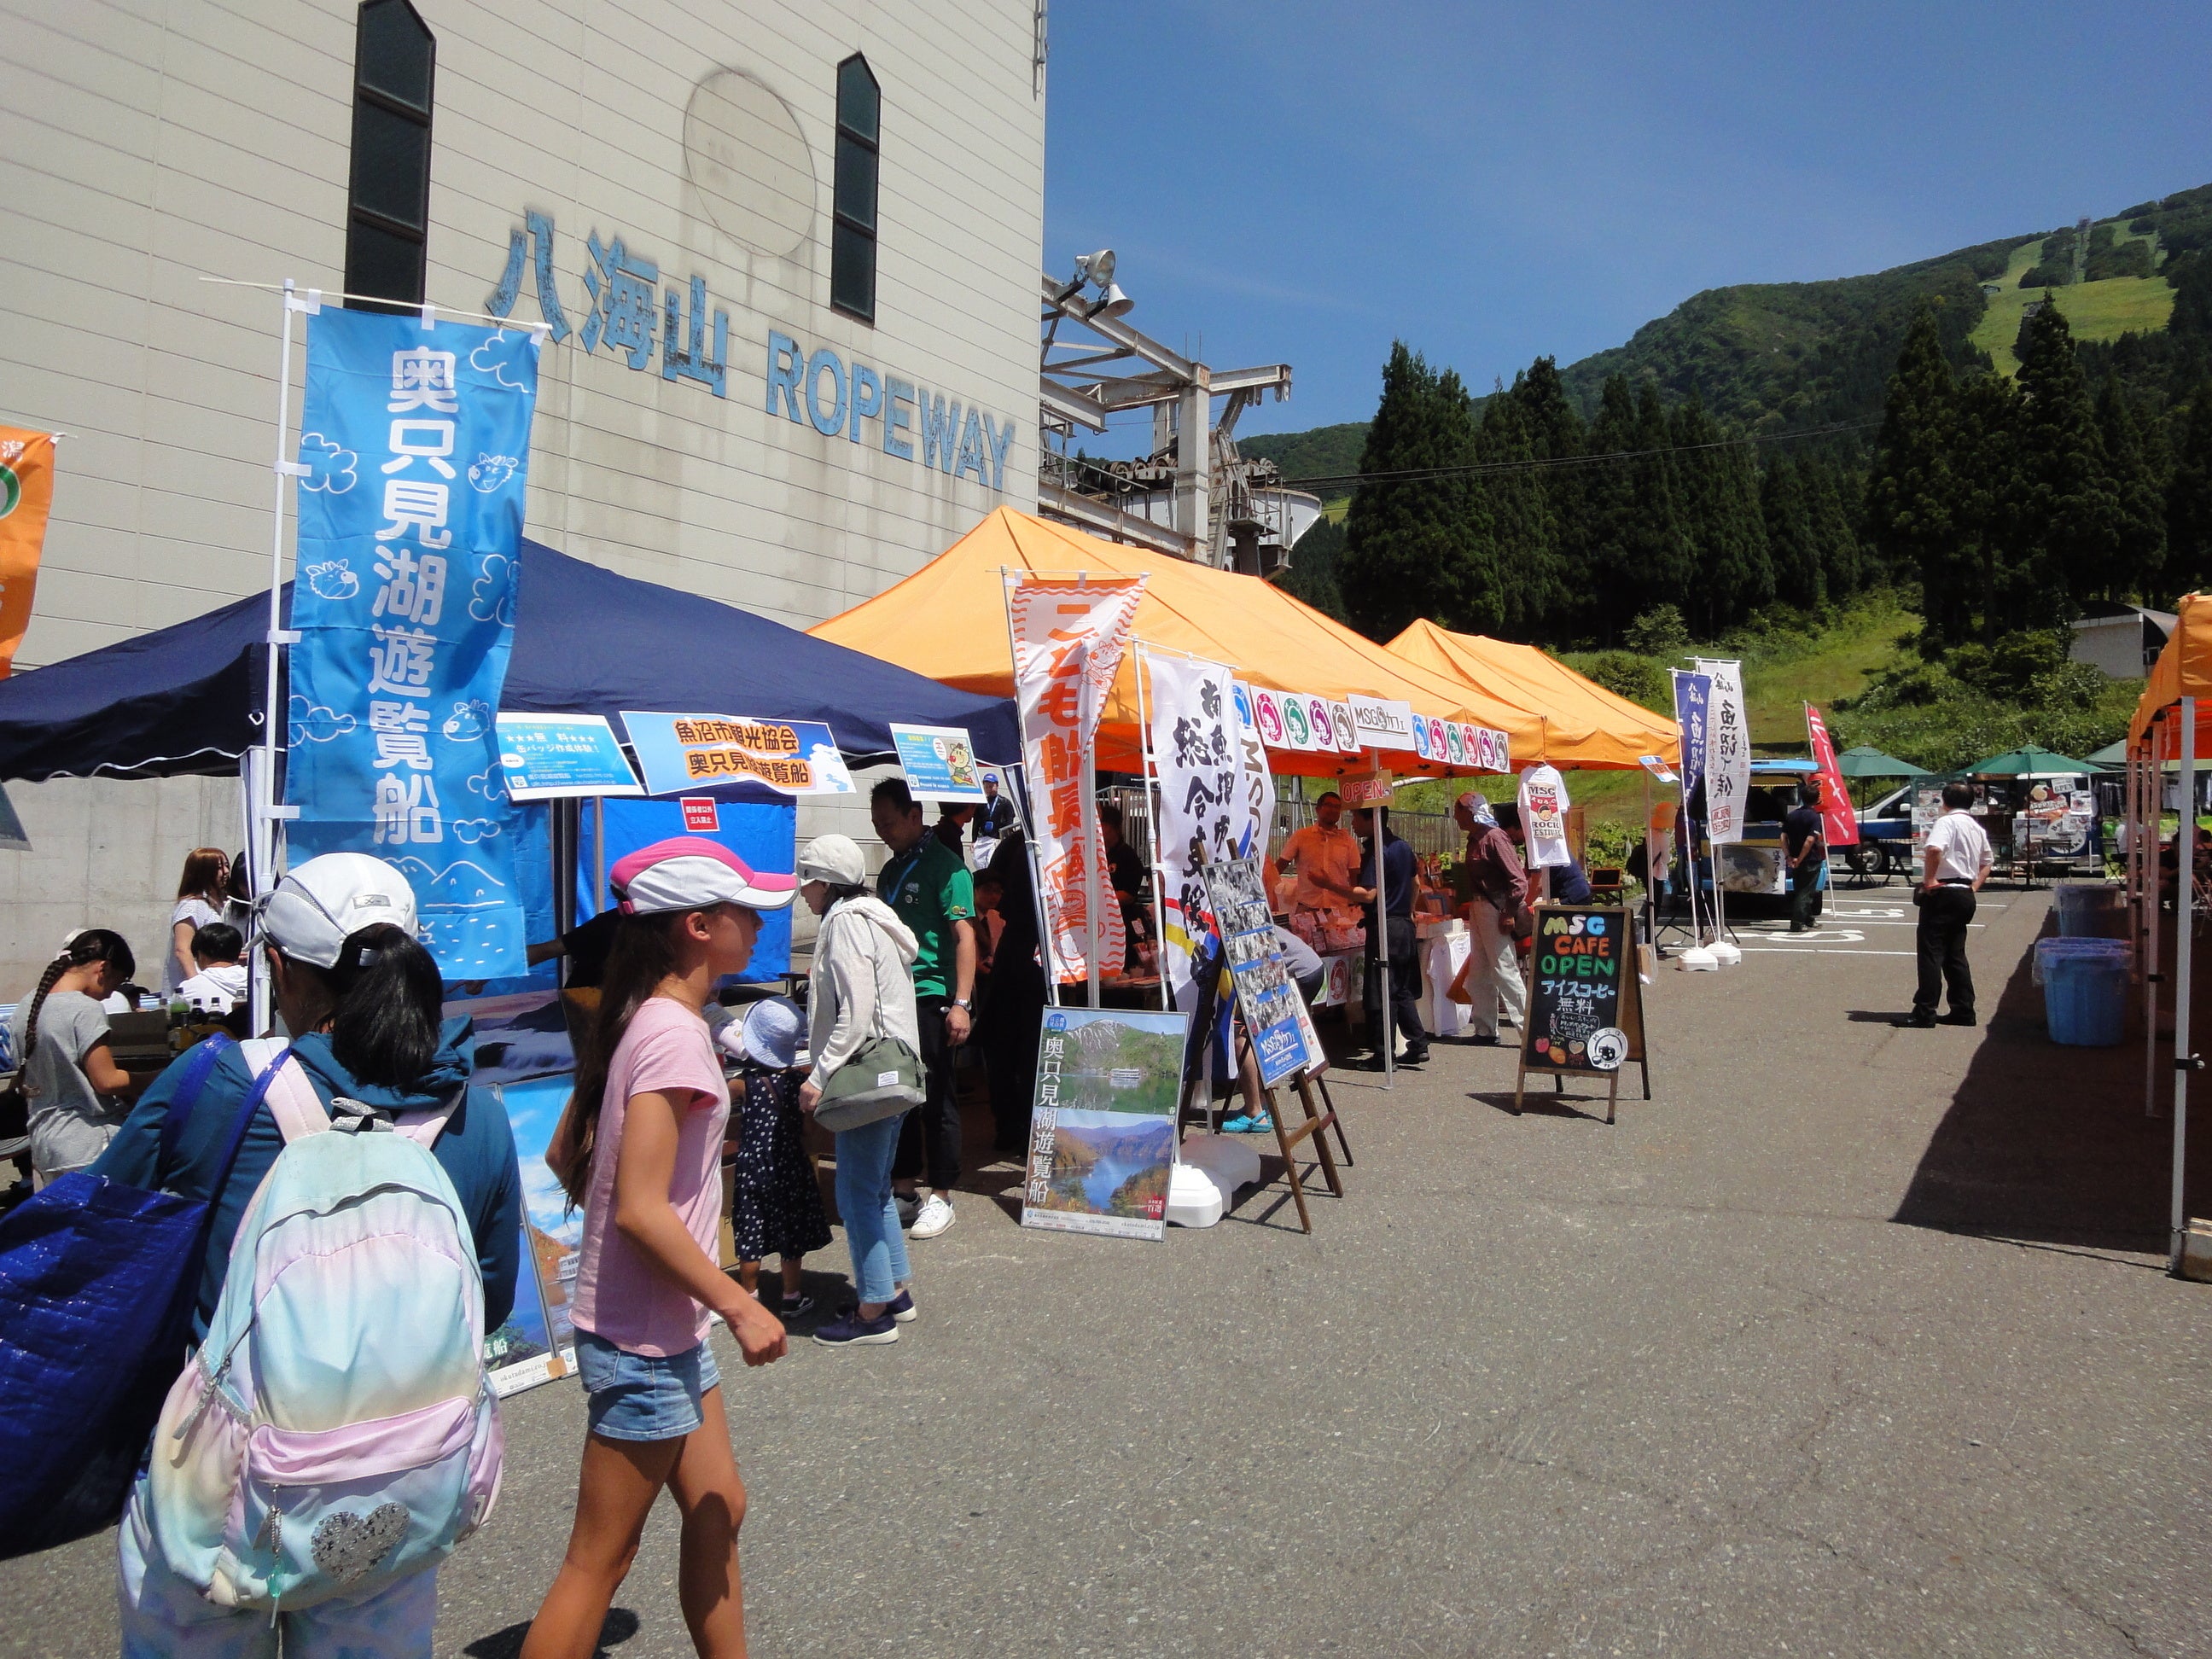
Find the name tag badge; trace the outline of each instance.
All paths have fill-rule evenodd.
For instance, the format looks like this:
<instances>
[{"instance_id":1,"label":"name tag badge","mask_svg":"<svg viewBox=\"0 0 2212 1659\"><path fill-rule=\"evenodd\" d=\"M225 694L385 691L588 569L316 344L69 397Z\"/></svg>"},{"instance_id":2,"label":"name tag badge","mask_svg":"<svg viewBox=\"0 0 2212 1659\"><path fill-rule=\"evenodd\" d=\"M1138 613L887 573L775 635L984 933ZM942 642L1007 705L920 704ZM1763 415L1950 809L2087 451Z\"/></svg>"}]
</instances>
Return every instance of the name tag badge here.
<instances>
[{"instance_id":1,"label":"name tag badge","mask_svg":"<svg viewBox=\"0 0 2212 1659\"><path fill-rule=\"evenodd\" d=\"M878 1073L877 1079L877 1086L880 1088L896 1086L899 1081L899 1074L895 1071Z\"/></svg>"}]
</instances>

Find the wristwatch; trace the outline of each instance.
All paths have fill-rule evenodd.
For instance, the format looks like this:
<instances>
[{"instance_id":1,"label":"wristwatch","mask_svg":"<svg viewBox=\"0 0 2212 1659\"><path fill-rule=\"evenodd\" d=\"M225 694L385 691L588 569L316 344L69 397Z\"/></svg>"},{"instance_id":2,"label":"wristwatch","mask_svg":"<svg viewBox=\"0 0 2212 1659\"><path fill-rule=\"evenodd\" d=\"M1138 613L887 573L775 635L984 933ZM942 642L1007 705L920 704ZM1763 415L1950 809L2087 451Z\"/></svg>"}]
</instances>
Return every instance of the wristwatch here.
<instances>
[{"instance_id":1,"label":"wristwatch","mask_svg":"<svg viewBox=\"0 0 2212 1659\"><path fill-rule=\"evenodd\" d=\"M963 1010L964 1012L972 1012L972 1000L969 998L953 999L949 1006Z\"/></svg>"}]
</instances>

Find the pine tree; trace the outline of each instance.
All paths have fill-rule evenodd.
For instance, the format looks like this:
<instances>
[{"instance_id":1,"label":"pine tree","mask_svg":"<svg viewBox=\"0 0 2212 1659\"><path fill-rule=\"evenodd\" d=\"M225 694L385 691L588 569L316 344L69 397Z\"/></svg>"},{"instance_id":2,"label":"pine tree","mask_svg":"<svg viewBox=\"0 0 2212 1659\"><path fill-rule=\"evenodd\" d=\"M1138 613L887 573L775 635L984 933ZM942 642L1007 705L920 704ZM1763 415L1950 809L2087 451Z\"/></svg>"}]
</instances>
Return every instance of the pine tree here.
<instances>
[{"instance_id":1,"label":"pine tree","mask_svg":"<svg viewBox=\"0 0 2212 1659\"><path fill-rule=\"evenodd\" d=\"M1832 603L1847 599L1867 584L1856 526L1856 515L1846 507L1843 494L1847 483L1832 460L1809 454L1798 459L1801 485L1814 542L1818 550L1826 598Z\"/></svg>"},{"instance_id":2,"label":"pine tree","mask_svg":"<svg viewBox=\"0 0 2212 1659\"><path fill-rule=\"evenodd\" d=\"M1756 484L1747 471L1748 445L1727 443L1727 435L1693 391L1688 400L1674 408L1668 420L1675 493L1692 574L1680 604L1698 638L1716 638L1773 597L1765 523L1759 508Z\"/></svg>"},{"instance_id":3,"label":"pine tree","mask_svg":"<svg viewBox=\"0 0 2212 1659\"><path fill-rule=\"evenodd\" d=\"M2166 492L2167 558L2164 592L2170 596L2198 589L2212 579L2212 378L2199 380L2194 389L2185 416L2179 423L2172 469Z\"/></svg>"},{"instance_id":4,"label":"pine tree","mask_svg":"<svg viewBox=\"0 0 2212 1659\"><path fill-rule=\"evenodd\" d=\"M1967 637L1974 602L1961 583L1960 528L1953 517L1959 482L1952 474L1960 393L1931 309L1923 305L1913 318L1889 382L1884 416L1866 489L1865 517L1875 557L1889 577L1917 576L1922 583L1923 610L1932 639L1946 643Z\"/></svg>"},{"instance_id":5,"label":"pine tree","mask_svg":"<svg viewBox=\"0 0 2212 1659\"><path fill-rule=\"evenodd\" d=\"M1480 482L1486 501L1503 596L1502 629L1508 637L1531 642L1542 634L1562 608L1565 597L1558 562L1554 516L1546 482L1528 464L1538 459L1534 432L1522 390L1526 376L1516 376L1515 386L1486 401L1478 437L1478 451L1485 465L1515 468L1485 475Z\"/></svg>"},{"instance_id":6,"label":"pine tree","mask_svg":"<svg viewBox=\"0 0 2212 1659\"><path fill-rule=\"evenodd\" d=\"M2122 519L2120 495L2112 483L2089 394L2078 367L2069 327L2057 306L2045 303L2023 328L2017 385L2020 395L2016 483L2006 500L2002 526L2004 557L1984 617L1984 638L1994 639L2007 632L2063 625L2075 616L2074 590L2098 583L2121 556Z\"/></svg>"},{"instance_id":7,"label":"pine tree","mask_svg":"<svg viewBox=\"0 0 2212 1659\"><path fill-rule=\"evenodd\" d=\"M2166 505L2154 465L2147 452L2138 424L2116 375L2107 375L2098 395L2094 417L2104 450L2109 481L2118 496L2119 554L2107 572L2092 573L2081 589L2085 593L2110 599L2145 600L2156 587L2166 550Z\"/></svg>"},{"instance_id":8,"label":"pine tree","mask_svg":"<svg viewBox=\"0 0 2212 1659\"><path fill-rule=\"evenodd\" d=\"M1589 513L1582 471L1569 465L1543 467L1539 481L1544 491L1550 539L1542 607L1530 629L1549 637L1564 637L1587 629L1591 608ZM1586 426L1565 389L1553 357L1537 357L1508 394L1522 415L1533 459L1540 461L1568 461L1586 453Z\"/></svg>"},{"instance_id":9,"label":"pine tree","mask_svg":"<svg viewBox=\"0 0 2212 1659\"><path fill-rule=\"evenodd\" d=\"M1364 483L1355 493L1346 520L1346 545L1338 569L1339 589L1352 624L1376 639L1389 639L1417 617L1429 617L1454 628L1494 626L1501 599L1480 499L1463 475ZM1436 371L1402 342L1397 342L1384 370L1382 394L1361 457L1362 474L1466 467L1475 460L1474 420L1470 401L1455 373Z\"/></svg>"},{"instance_id":10,"label":"pine tree","mask_svg":"<svg viewBox=\"0 0 2212 1659\"><path fill-rule=\"evenodd\" d=\"M1761 501L1768 546L1775 573L1777 596L1783 603L1805 609L1817 609L1824 597L1822 563L1809 515L1799 468L1788 456L1778 456L1768 465L1762 482Z\"/></svg>"},{"instance_id":11,"label":"pine tree","mask_svg":"<svg viewBox=\"0 0 2212 1659\"><path fill-rule=\"evenodd\" d=\"M1585 577L1591 602L1590 622L1600 640L1608 644L1632 619L1658 603L1680 603L1690 574L1666 455L1668 424L1655 389L1647 384L1642 398L1632 398L1625 377L1614 375L1604 386L1599 415L1589 428L1586 447L1590 455L1622 457L1597 463L1583 471L1589 555Z\"/></svg>"},{"instance_id":12,"label":"pine tree","mask_svg":"<svg viewBox=\"0 0 2212 1659\"><path fill-rule=\"evenodd\" d=\"M1947 647L1980 638L1986 642L2017 623L2006 621L1996 599L2012 556L2008 538L2014 500L2019 486L2021 401L2014 383L1993 374L1972 374L1959 383L1948 466L1953 488L1950 516L1954 536L1942 580L1947 603L1937 639ZM1936 613L1923 604L1923 611L1933 626Z\"/></svg>"}]
</instances>

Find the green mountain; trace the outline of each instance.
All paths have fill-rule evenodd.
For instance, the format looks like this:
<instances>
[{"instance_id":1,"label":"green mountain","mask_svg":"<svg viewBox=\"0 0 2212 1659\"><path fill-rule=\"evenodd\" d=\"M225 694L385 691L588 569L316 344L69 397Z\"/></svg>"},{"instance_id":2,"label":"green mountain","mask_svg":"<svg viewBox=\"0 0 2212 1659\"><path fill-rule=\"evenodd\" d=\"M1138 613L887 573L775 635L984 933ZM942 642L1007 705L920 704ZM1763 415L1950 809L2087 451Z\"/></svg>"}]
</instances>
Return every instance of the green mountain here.
<instances>
[{"instance_id":1,"label":"green mountain","mask_svg":"<svg viewBox=\"0 0 2212 1659\"><path fill-rule=\"evenodd\" d=\"M1878 421L1885 386L1911 315L1923 300L1935 302L1946 355L1960 368L1987 362L2008 376L2017 366L2012 349L2029 304L2047 299L2066 314L2075 342L2088 344L2163 334L2176 299L2172 279L2212 249L2212 184L2137 205L2090 225L2003 238L1869 275L1808 283L1737 285L1704 291L1639 330L1623 345L1595 354L1559 371L1565 390L1587 420L1598 412L1604 380L1616 374L1655 383L1668 403L1696 395L1713 415L1756 432ZM1356 472L1369 423L1353 422L1239 440L1243 453L1275 458L1289 478L1342 476ZM2085 353L2085 367L2101 371L2102 361Z\"/></svg>"}]
</instances>

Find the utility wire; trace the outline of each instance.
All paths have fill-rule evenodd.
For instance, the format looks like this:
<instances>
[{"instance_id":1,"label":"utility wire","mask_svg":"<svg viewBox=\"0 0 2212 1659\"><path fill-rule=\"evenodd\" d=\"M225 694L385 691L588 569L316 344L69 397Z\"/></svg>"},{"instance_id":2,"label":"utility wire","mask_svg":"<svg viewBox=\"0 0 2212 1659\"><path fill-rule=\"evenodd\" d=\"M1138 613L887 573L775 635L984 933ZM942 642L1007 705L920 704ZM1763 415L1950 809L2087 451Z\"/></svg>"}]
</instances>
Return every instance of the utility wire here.
<instances>
[{"instance_id":1,"label":"utility wire","mask_svg":"<svg viewBox=\"0 0 2212 1659\"><path fill-rule=\"evenodd\" d=\"M1620 464L1671 455L1826 436L1880 427L1879 419L1853 422L1842 422L1793 432L1733 437L1699 445L1667 447L1638 452L1621 452L1370 473L1283 478L1282 484L1307 489L1411 482L1446 477L1547 471Z\"/></svg>"}]
</instances>

